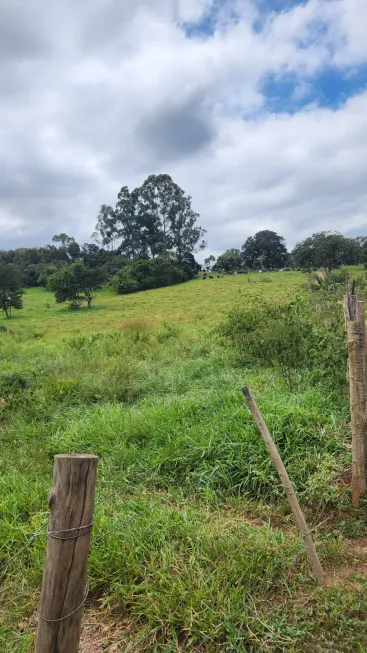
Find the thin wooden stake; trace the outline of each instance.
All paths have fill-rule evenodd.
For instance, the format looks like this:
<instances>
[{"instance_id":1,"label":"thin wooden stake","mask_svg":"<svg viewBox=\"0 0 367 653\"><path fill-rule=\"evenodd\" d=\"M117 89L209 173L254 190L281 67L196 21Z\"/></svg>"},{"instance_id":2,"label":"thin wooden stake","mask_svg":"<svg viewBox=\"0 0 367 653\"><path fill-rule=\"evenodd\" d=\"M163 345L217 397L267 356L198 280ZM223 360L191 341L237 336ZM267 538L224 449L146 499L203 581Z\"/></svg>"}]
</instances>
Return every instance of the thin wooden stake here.
<instances>
[{"instance_id":1,"label":"thin wooden stake","mask_svg":"<svg viewBox=\"0 0 367 653\"><path fill-rule=\"evenodd\" d=\"M310 530L307 524L288 474L264 420L254 398L253 398L249 388L245 387L242 390L250 410L256 422L267 449L272 459L284 489L298 527L303 538L310 565L319 585L324 585L326 582L325 576L314 545Z\"/></svg>"},{"instance_id":2,"label":"thin wooden stake","mask_svg":"<svg viewBox=\"0 0 367 653\"><path fill-rule=\"evenodd\" d=\"M87 563L90 541L90 535L93 519L93 511L98 457L89 455L57 455L54 460L53 488L49 497L49 504L51 513L39 613L35 653L78 653L83 603L86 583Z\"/></svg>"}]
</instances>

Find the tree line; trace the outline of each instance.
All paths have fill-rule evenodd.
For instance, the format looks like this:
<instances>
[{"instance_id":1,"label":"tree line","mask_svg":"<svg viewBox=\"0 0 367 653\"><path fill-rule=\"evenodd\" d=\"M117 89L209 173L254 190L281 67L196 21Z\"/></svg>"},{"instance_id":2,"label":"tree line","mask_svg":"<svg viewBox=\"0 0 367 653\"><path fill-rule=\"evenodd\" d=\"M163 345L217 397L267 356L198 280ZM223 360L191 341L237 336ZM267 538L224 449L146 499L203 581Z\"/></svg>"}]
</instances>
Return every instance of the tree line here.
<instances>
[{"instance_id":1,"label":"tree line","mask_svg":"<svg viewBox=\"0 0 367 653\"><path fill-rule=\"evenodd\" d=\"M240 249L234 248L227 250L216 259L212 254L204 260L205 269L228 272L245 272L251 270L269 271L283 269L297 269L308 272L322 268L328 273L332 270L344 265L363 264L367 266L367 236L348 238L337 232L318 232L298 243L292 251L288 252L284 238L272 230L262 230L247 239Z\"/></svg>"},{"instance_id":2,"label":"tree line","mask_svg":"<svg viewBox=\"0 0 367 653\"><path fill-rule=\"evenodd\" d=\"M46 287L53 292L58 303L68 302L71 308L78 308L84 301L90 309L97 290L108 282L117 293L124 294L180 283L194 278L202 267L195 259L194 254L207 246L204 240L205 230L198 224L199 214L192 209L192 199L166 174L149 176L140 187L130 191L126 185L119 191L115 207L102 205L99 212L92 242L81 245L72 237L63 232L54 236L50 245L0 251L0 307L9 318L13 309L22 309L22 296L25 288L36 286ZM367 237L347 238L336 232L319 232L297 244L293 251L288 252L284 238L273 231L262 230L249 237L240 249L230 248L216 259L212 254L204 260L204 269L229 273L256 270L300 269L306 271L323 268L328 272L340 266L361 263L367 265Z\"/></svg>"},{"instance_id":3,"label":"tree line","mask_svg":"<svg viewBox=\"0 0 367 653\"><path fill-rule=\"evenodd\" d=\"M102 205L99 212L92 242L81 245L72 237L65 233L56 234L52 239L52 244L44 247L32 247L0 252L0 306L9 318L12 308L21 308L23 289L34 286L43 286L54 292L58 303L68 302L71 308L78 308L83 301L91 308L95 293L104 283L110 283L118 293L128 293L175 284L192 279L202 267L195 260L194 254L206 246L204 239L205 230L198 224L199 214L192 209L192 197L186 194L167 174L149 176L140 187L130 191L127 186L121 187L115 207Z\"/></svg>"}]
</instances>

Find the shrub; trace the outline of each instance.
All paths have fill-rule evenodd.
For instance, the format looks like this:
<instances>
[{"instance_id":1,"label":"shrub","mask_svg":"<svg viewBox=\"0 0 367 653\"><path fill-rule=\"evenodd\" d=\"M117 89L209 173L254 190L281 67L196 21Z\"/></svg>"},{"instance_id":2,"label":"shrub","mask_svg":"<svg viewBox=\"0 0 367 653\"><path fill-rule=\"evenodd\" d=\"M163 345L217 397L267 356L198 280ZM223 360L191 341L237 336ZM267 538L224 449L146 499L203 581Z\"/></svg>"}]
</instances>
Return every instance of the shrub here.
<instances>
[{"instance_id":1,"label":"shrub","mask_svg":"<svg viewBox=\"0 0 367 653\"><path fill-rule=\"evenodd\" d=\"M226 321L218 327L220 335L232 345L241 364L278 368L291 387L295 371L309 370L317 377L326 376L338 385L345 383L346 355L343 313L335 295L323 290L313 297L302 293L289 303L278 305L268 302L263 304L257 308L238 306L229 313Z\"/></svg>"},{"instance_id":2,"label":"shrub","mask_svg":"<svg viewBox=\"0 0 367 653\"><path fill-rule=\"evenodd\" d=\"M159 343L163 343L171 339L179 337L180 331L178 327L169 323L163 322L162 326L158 331L156 335L157 339Z\"/></svg>"},{"instance_id":3,"label":"shrub","mask_svg":"<svg viewBox=\"0 0 367 653\"><path fill-rule=\"evenodd\" d=\"M137 292L141 289L139 284L137 280L129 278L124 271L114 277L113 281L113 285L118 294L129 294Z\"/></svg>"},{"instance_id":4,"label":"shrub","mask_svg":"<svg viewBox=\"0 0 367 653\"><path fill-rule=\"evenodd\" d=\"M195 272L189 264L184 262L182 263L161 257L149 260L139 260L126 267L116 274L112 281L112 285L119 294L126 294L139 291L168 286L190 280L195 276Z\"/></svg>"}]
</instances>

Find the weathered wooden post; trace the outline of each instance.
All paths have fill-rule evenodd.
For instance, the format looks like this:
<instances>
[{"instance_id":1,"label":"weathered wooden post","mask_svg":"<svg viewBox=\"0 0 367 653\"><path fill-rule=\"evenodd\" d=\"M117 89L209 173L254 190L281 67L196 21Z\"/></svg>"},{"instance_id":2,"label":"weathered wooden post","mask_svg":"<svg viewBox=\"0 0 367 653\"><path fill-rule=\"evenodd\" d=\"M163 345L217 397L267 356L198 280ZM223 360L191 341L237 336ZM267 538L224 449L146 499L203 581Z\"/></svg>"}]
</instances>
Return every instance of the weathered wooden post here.
<instances>
[{"instance_id":1,"label":"weathered wooden post","mask_svg":"<svg viewBox=\"0 0 367 653\"><path fill-rule=\"evenodd\" d=\"M366 393L367 395L367 334L365 316L365 302L362 300L357 300L357 320L361 322L362 326L363 334L364 345L365 361L364 360L365 367L364 371L365 373Z\"/></svg>"},{"instance_id":2,"label":"weathered wooden post","mask_svg":"<svg viewBox=\"0 0 367 653\"><path fill-rule=\"evenodd\" d=\"M244 387L242 390L250 410L256 422L267 449L272 459L284 489L295 520L304 541L307 554L312 570L319 585L324 585L326 581L322 567L316 551L310 530L307 524L291 482L286 469L259 409L248 387Z\"/></svg>"},{"instance_id":3,"label":"weathered wooden post","mask_svg":"<svg viewBox=\"0 0 367 653\"><path fill-rule=\"evenodd\" d=\"M367 490L367 472L366 465L367 443L367 385L366 354L365 304L351 293L350 285L347 283L347 294L345 300L345 309L347 329L348 361L350 397L352 436L352 499L353 507L358 508L361 496L365 495Z\"/></svg>"},{"instance_id":4,"label":"weathered wooden post","mask_svg":"<svg viewBox=\"0 0 367 653\"><path fill-rule=\"evenodd\" d=\"M96 481L98 457L90 455L56 455L54 461L53 487L49 496L50 518L41 596L39 608L38 627L35 652L40 653L78 653L82 613L84 603L87 569L87 562L93 518L94 497Z\"/></svg>"}]
</instances>

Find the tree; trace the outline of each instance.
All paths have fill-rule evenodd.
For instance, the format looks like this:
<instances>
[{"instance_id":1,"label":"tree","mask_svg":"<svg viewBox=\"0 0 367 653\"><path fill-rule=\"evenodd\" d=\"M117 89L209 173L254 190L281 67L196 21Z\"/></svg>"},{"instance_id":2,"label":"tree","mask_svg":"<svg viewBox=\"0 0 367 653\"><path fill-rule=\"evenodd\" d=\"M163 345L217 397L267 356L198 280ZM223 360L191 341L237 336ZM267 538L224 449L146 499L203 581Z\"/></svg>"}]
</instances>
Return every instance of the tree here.
<instances>
[{"instance_id":1,"label":"tree","mask_svg":"<svg viewBox=\"0 0 367 653\"><path fill-rule=\"evenodd\" d=\"M61 243L61 245L58 249L65 253L68 260L72 262L76 261L80 256L81 252L80 247L73 237L71 237L64 233L53 235L52 242Z\"/></svg>"},{"instance_id":2,"label":"tree","mask_svg":"<svg viewBox=\"0 0 367 653\"><path fill-rule=\"evenodd\" d=\"M109 256L109 252L105 249L101 248L95 243L84 243L81 249L81 257L83 261L87 267L101 267L105 265L108 260Z\"/></svg>"},{"instance_id":3,"label":"tree","mask_svg":"<svg viewBox=\"0 0 367 653\"><path fill-rule=\"evenodd\" d=\"M22 286L22 271L12 264L8 263L0 262L0 308L4 311L7 318L11 318L11 312L13 308L18 310L23 308L22 296L24 293Z\"/></svg>"},{"instance_id":4,"label":"tree","mask_svg":"<svg viewBox=\"0 0 367 653\"><path fill-rule=\"evenodd\" d=\"M172 248L175 252L179 262L187 252L192 253L196 249L201 250L205 248L207 243L202 238L206 230L196 224L200 214L192 210L191 204L192 200L191 196L186 196L184 192L181 188L177 187L176 192L175 201L171 207L170 216L170 233Z\"/></svg>"},{"instance_id":5,"label":"tree","mask_svg":"<svg viewBox=\"0 0 367 653\"><path fill-rule=\"evenodd\" d=\"M119 193L115 211L116 221L116 229L118 236L122 239L118 251L125 257L133 259L138 258L148 258L148 251L149 245L152 241L152 237L154 230L149 216L144 215L139 196L139 189L135 189L130 193L128 186L123 186Z\"/></svg>"},{"instance_id":6,"label":"tree","mask_svg":"<svg viewBox=\"0 0 367 653\"><path fill-rule=\"evenodd\" d=\"M228 250L218 257L215 265L213 269L222 270L226 272L232 272L240 270L243 266L243 257L239 249L232 248Z\"/></svg>"},{"instance_id":7,"label":"tree","mask_svg":"<svg viewBox=\"0 0 367 653\"><path fill-rule=\"evenodd\" d=\"M46 265L43 263L39 263L37 264L32 264L26 267L23 274L23 282L26 287L31 287L39 285L39 280L41 276L44 272Z\"/></svg>"},{"instance_id":8,"label":"tree","mask_svg":"<svg viewBox=\"0 0 367 653\"><path fill-rule=\"evenodd\" d=\"M127 186L121 187L115 209L110 206L102 205L93 237L104 246L113 244L117 239L121 241L118 250L121 254L133 259L160 256L166 257L173 251L179 261L187 252L192 253L207 246L202 239L205 230L197 224L199 216L192 208L192 198L183 191L172 179L168 174L149 175L141 186L130 192Z\"/></svg>"},{"instance_id":9,"label":"tree","mask_svg":"<svg viewBox=\"0 0 367 653\"><path fill-rule=\"evenodd\" d=\"M355 238L355 240L358 246L359 256L359 263L364 264L365 267L367 267L367 236L360 236Z\"/></svg>"},{"instance_id":10,"label":"tree","mask_svg":"<svg viewBox=\"0 0 367 653\"><path fill-rule=\"evenodd\" d=\"M199 271L203 268L202 267L195 259L194 255L190 252L185 252L182 257L180 263L183 266L188 266L192 272L193 275L197 275Z\"/></svg>"},{"instance_id":11,"label":"tree","mask_svg":"<svg viewBox=\"0 0 367 653\"><path fill-rule=\"evenodd\" d=\"M61 268L50 277L48 283L49 289L54 292L57 303L69 302L71 308L79 308L82 302L85 301L90 309L95 296L94 292L102 286L104 279L104 272L99 268L88 268L83 263L79 262Z\"/></svg>"},{"instance_id":12,"label":"tree","mask_svg":"<svg viewBox=\"0 0 367 653\"><path fill-rule=\"evenodd\" d=\"M359 246L355 239L346 238L337 232L324 232L317 233L297 244L292 253L292 255L297 267L308 270L320 268L324 268L327 273L334 269L344 265L358 263L360 254Z\"/></svg>"},{"instance_id":13,"label":"tree","mask_svg":"<svg viewBox=\"0 0 367 653\"><path fill-rule=\"evenodd\" d=\"M289 257L285 244L285 240L275 232L270 230L258 231L253 237L248 237L242 248L246 267L265 269L270 270L282 267L287 264Z\"/></svg>"},{"instance_id":14,"label":"tree","mask_svg":"<svg viewBox=\"0 0 367 653\"><path fill-rule=\"evenodd\" d=\"M153 174L148 176L139 190L139 197L140 211L146 222L150 223L152 238L150 244L150 248L153 255L160 254L167 257L167 252L172 248L173 244L170 232L170 223L175 213L175 201L178 197L179 189L168 174L163 174L155 175Z\"/></svg>"},{"instance_id":15,"label":"tree","mask_svg":"<svg viewBox=\"0 0 367 653\"><path fill-rule=\"evenodd\" d=\"M210 256L204 259L205 269L207 272L211 271L211 269L215 263L216 259L214 256L215 255L210 255Z\"/></svg>"},{"instance_id":16,"label":"tree","mask_svg":"<svg viewBox=\"0 0 367 653\"><path fill-rule=\"evenodd\" d=\"M117 221L116 215L114 209L110 206L106 205L102 205L99 212L95 229L92 236L98 244L114 248L115 241L120 236L116 225Z\"/></svg>"}]
</instances>

